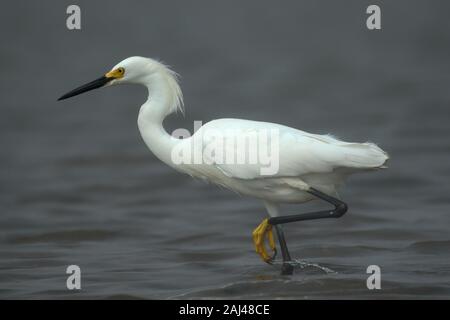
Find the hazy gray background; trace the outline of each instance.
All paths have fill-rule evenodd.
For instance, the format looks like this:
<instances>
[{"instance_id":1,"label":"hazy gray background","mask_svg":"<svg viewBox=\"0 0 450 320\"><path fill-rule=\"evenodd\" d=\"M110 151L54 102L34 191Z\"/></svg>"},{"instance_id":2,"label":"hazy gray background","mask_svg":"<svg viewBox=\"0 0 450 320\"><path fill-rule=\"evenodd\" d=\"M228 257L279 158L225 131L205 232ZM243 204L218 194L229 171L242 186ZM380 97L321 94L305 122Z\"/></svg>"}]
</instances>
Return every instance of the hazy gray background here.
<instances>
[{"instance_id":1,"label":"hazy gray background","mask_svg":"<svg viewBox=\"0 0 450 320\"><path fill-rule=\"evenodd\" d=\"M382 31L368 31L365 26L367 1L107 1L10 1L2 3L0 26L0 89L0 298L193 298L448 298L450 293L449 174L450 32L449 1L376 1L382 8ZM101 75L120 60L133 54L162 59L180 73L188 116L170 118L166 124L169 131L181 127L192 129L194 120L234 117L277 122L317 133L332 133L345 140L376 142L391 154L390 170L354 177L341 193L351 209L344 219L291 224L285 228L293 256L337 271L328 275L316 268L299 269L294 277L281 278L278 268L264 265L253 251L251 232L266 214L258 200L244 198L181 175L158 161L146 148L136 128L137 112L146 97L144 88L125 86L103 89L62 102L55 101L62 94ZM82 268L82 292L71 292L65 289L65 268L72 263ZM365 289L366 266L377 263L382 269L382 290L375 292ZM66 30L66 7L76 2L82 8L82 31ZM287 206L286 213L300 213L319 205Z\"/></svg>"}]
</instances>

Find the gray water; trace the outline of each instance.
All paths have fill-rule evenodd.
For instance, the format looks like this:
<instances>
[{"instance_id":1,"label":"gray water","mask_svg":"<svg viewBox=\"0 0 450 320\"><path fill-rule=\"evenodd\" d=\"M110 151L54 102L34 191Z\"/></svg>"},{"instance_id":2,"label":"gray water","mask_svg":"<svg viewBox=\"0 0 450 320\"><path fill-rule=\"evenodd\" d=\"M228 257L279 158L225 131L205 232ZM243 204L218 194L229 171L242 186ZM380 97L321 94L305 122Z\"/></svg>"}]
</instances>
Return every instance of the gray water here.
<instances>
[{"instance_id":1,"label":"gray water","mask_svg":"<svg viewBox=\"0 0 450 320\"><path fill-rule=\"evenodd\" d=\"M1 103L0 142L0 299L158 298L267 298L271 299L358 298L450 298L450 201L448 179L450 172L449 124L450 108L450 30L448 1L376 1L382 7L382 31L368 31L365 26L367 1L311 1L279 2L267 1L77 1L82 10L82 31L70 31L65 28L66 8L73 1L11 1L3 3L0 24ZM147 96L144 88L125 86L103 89L62 102L55 102L61 94L101 75L122 59L135 54L162 59L180 73L188 115L169 118L165 124L169 131L182 127L192 131L194 120L208 121L215 118L232 117L276 122L316 133L332 133L346 141L375 141L392 155L388 170L352 177L340 194L350 207L348 214L337 220L296 223L285 227L292 256L302 261L293 277L279 276L279 266L264 265L253 250L251 232L266 215L262 203L181 175L158 161L146 148L136 127L137 110ZM82 291L66 290L66 268L73 263L82 269ZM366 267L374 264L380 266L382 274L381 290L366 289ZM318 203L283 207L285 215L325 207Z\"/></svg>"}]
</instances>

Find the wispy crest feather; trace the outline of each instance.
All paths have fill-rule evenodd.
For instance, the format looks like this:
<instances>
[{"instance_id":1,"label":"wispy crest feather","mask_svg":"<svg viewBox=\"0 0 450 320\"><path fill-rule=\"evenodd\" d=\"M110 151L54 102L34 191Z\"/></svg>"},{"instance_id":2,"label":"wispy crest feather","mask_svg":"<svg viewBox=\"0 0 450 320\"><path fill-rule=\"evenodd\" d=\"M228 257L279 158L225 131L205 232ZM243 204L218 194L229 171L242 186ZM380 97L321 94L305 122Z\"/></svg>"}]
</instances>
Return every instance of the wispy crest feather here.
<instances>
[{"instance_id":1,"label":"wispy crest feather","mask_svg":"<svg viewBox=\"0 0 450 320\"><path fill-rule=\"evenodd\" d=\"M185 114L183 95L179 83L179 74L174 71L167 65L161 61L157 61L161 70L166 77L169 85L169 89L173 98L172 104L171 102L170 113L180 111L184 116Z\"/></svg>"}]
</instances>

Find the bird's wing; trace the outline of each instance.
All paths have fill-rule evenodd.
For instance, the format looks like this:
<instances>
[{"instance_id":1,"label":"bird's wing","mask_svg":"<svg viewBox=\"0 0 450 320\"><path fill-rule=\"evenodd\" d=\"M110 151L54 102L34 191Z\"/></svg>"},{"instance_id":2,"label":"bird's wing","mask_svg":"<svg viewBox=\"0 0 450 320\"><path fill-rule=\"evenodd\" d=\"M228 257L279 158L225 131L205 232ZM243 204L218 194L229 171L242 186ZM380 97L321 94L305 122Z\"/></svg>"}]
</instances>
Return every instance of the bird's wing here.
<instances>
[{"instance_id":1,"label":"bird's wing","mask_svg":"<svg viewBox=\"0 0 450 320\"><path fill-rule=\"evenodd\" d=\"M272 123L235 119L221 119L212 121L204 125L195 135L202 136L201 142L204 160L218 169L226 176L243 179L252 179L268 177L298 177L306 174L317 173L329 173L340 168L356 170L381 167L387 159L387 154L375 145L370 143L350 143L341 141L327 135L316 135L285 126Z\"/></svg>"}]
</instances>

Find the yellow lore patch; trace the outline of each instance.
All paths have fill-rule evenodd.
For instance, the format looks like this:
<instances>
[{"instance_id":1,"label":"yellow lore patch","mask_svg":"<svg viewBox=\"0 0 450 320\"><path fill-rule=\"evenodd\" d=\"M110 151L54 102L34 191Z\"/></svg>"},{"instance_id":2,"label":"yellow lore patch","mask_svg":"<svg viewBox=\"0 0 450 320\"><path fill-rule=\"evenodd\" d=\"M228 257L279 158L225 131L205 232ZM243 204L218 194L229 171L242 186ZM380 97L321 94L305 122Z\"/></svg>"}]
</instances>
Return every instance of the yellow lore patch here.
<instances>
[{"instance_id":1,"label":"yellow lore patch","mask_svg":"<svg viewBox=\"0 0 450 320\"><path fill-rule=\"evenodd\" d=\"M105 77L110 78L118 79L123 78L125 72L124 68L120 67L105 74Z\"/></svg>"}]
</instances>

